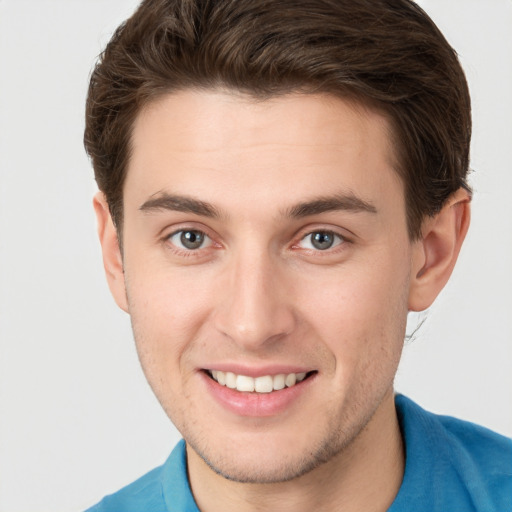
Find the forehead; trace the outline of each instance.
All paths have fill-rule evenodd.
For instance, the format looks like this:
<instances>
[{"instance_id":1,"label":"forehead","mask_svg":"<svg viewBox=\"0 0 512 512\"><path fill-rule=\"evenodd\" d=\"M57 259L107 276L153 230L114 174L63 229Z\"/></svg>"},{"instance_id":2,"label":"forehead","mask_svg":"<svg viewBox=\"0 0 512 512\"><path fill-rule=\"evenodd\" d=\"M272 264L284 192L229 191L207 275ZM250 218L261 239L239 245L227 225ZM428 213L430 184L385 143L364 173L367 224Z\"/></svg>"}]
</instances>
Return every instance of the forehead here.
<instances>
[{"instance_id":1,"label":"forehead","mask_svg":"<svg viewBox=\"0 0 512 512\"><path fill-rule=\"evenodd\" d=\"M273 201L278 207L301 200L308 195L319 196L341 192L355 193L364 200L380 200L382 195L402 193L402 184L395 169L389 122L381 113L362 104L325 94L291 94L260 100L231 92L186 90L161 97L144 108L136 119L132 135L132 153L125 185L125 196L137 197L139 201L163 191L206 196L209 201L230 203L234 206L249 201Z\"/></svg>"},{"instance_id":2,"label":"forehead","mask_svg":"<svg viewBox=\"0 0 512 512\"><path fill-rule=\"evenodd\" d=\"M311 146L331 144L340 148L362 142L362 138L371 139L377 144L380 140L387 145L386 152L391 164L393 159L391 144L391 127L384 114L374 107L354 99L342 98L329 94L307 94L293 93L261 99L231 90L193 90L189 89L161 96L144 107L135 119L132 142L136 145L143 140L149 125L158 126L163 137L172 136L166 139L169 149L183 151L200 148L207 151L225 147L227 142L232 147L237 146L243 149L259 144L286 143L293 145L306 138Z\"/></svg>"}]
</instances>

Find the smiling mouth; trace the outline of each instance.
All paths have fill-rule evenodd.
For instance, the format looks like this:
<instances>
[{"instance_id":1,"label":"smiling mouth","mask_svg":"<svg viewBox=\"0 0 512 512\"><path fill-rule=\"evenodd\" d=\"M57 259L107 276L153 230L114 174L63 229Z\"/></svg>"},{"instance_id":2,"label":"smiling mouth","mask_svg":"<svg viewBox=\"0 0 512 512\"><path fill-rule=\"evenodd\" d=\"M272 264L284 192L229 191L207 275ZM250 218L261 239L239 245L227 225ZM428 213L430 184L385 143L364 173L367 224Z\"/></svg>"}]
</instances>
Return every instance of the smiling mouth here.
<instances>
[{"instance_id":1,"label":"smiling mouth","mask_svg":"<svg viewBox=\"0 0 512 512\"><path fill-rule=\"evenodd\" d=\"M316 371L304 373L295 373L271 375L267 375L253 378L249 376L235 374L231 372L225 372L218 370L206 370L206 374L220 385L235 390L242 392L269 393L292 387L312 376Z\"/></svg>"}]
</instances>

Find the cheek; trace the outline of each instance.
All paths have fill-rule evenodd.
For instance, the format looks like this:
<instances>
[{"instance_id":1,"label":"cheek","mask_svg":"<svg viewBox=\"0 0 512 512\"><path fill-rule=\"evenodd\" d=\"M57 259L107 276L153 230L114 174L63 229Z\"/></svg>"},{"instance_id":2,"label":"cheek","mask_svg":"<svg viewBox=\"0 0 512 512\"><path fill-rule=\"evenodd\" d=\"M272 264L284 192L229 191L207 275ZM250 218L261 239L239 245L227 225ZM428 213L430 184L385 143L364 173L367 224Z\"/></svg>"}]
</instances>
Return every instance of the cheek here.
<instances>
[{"instance_id":1,"label":"cheek","mask_svg":"<svg viewBox=\"0 0 512 512\"><path fill-rule=\"evenodd\" d=\"M337 360L337 367L344 366L347 372L362 371L373 365L389 364L395 367L400 356L405 333L409 279L405 265L385 265L386 261L398 261L391 256L382 262L369 261L365 264L339 270L322 278L313 276L306 284L300 294L308 300L301 307L308 324L312 325Z\"/></svg>"},{"instance_id":2,"label":"cheek","mask_svg":"<svg viewBox=\"0 0 512 512\"><path fill-rule=\"evenodd\" d=\"M388 275L375 269L369 269L361 271L350 271L341 270L322 277L312 275L303 285L300 294L305 300L302 308L305 314L309 316L311 320L327 329L333 329L341 333L349 331L357 331L365 329L377 330L389 322L393 322L406 314L408 282L408 277L402 274Z\"/></svg>"},{"instance_id":3,"label":"cheek","mask_svg":"<svg viewBox=\"0 0 512 512\"><path fill-rule=\"evenodd\" d=\"M189 377L182 370L191 367L186 364L187 354L208 316L208 291L200 284L205 282L200 279L191 279L178 273L165 272L157 273L131 272L128 265L125 269L126 286L131 320L139 358L150 384L154 387L156 379L167 382Z\"/></svg>"},{"instance_id":4,"label":"cheek","mask_svg":"<svg viewBox=\"0 0 512 512\"><path fill-rule=\"evenodd\" d=\"M157 332L160 331L168 337L171 333L176 336L186 335L187 331L194 328L194 324L200 319L207 307L210 290L204 285L209 281L199 273L188 270L184 272L160 265L160 269L155 265L147 264L146 272L139 267L133 272L128 264L125 268L125 276L130 316L134 316L148 328Z\"/></svg>"}]
</instances>

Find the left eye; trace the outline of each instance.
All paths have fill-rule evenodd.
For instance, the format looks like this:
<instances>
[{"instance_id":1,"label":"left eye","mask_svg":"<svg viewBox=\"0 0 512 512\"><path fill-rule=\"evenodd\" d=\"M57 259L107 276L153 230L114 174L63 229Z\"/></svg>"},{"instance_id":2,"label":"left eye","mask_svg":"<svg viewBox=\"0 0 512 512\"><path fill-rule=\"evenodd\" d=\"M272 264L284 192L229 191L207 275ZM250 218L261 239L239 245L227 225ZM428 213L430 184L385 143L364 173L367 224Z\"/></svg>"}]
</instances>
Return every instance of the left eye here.
<instances>
[{"instance_id":1,"label":"left eye","mask_svg":"<svg viewBox=\"0 0 512 512\"><path fill-rule=\"evenodd\" d=\"M191 250L195 250L206 247L210 246L212 242L210 238L204 233L200 231L196 230L182 230L176 232L169 236L168 240L174 245L182 249Z\"/></svg>"},{"instance_id":2,"label":"left eye","mask_svg":"<svg viewBox=\"0 0 512 512\"><path fill-rule=\"evenodd\" d=\"M301 241L300 244L301 248L323 251L340 245L343 241L342 237L332 232L328 231L316 231L306 235Z\"/></svg>"}]
</instances>

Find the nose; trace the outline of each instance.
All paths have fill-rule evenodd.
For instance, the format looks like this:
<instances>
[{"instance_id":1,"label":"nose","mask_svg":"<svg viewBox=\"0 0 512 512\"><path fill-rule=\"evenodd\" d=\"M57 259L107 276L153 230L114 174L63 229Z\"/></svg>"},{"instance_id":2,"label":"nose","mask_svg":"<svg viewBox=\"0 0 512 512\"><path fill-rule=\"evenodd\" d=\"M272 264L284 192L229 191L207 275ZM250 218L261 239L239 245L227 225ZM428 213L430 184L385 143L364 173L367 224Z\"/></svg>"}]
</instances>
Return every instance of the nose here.
<instances>
[{"instance_id":1,"label":"nose","mask_svg":"<svg viewBox=\"0 0 512 512\"><path fill-rule=\"evenodd\" d=\"M215 328L240 347L248 351L257 351L290 334L294 329L296 321L292 305L286 284L286 273L279 261L273 261L271 256L261 251L257 254L244 254L232 257L236 260L230 262L229 269L221 282L218 305L215 314Z\"/></svg>"}]
</instances>

